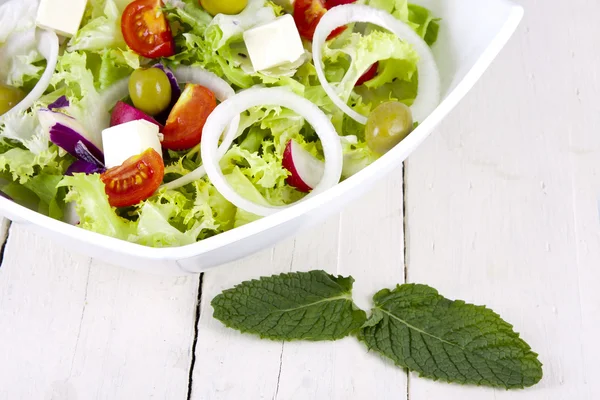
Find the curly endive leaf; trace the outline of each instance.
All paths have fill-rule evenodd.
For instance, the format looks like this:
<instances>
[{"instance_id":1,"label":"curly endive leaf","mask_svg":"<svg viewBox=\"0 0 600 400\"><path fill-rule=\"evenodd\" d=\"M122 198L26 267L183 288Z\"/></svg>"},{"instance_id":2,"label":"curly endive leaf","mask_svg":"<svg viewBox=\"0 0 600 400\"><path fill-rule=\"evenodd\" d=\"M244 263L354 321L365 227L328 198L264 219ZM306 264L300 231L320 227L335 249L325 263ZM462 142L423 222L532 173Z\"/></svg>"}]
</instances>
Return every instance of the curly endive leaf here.
<instances>
[{"instance_id":1,"label":"curly endive leaf","mask_svg":"<svg viewBox=\"0 0 600 400\"><path fill-rule=\"evenodd\" d=\"M372 315L358 336L369 348L391 359L398 365L419 373L423 377L450 382L497 387L512 389L532 386L542 379L542 369L536 353L514 332L513 327L490 309L444 298L433 288L423 285L401 285L392 291L386 289L379 292L374 296L375 307Z\"/></svg>"},{"instance_id":2,"label":"curly endive leaf","mask_svg":"<svg viewBox=\"0 0 600 400\"><path fill-rule=\"evenodd\" d=\"M366 313L355 306L351 297L353 278L337 277L330 275L323 271L311 271L285 274L244 282L231 289L225 291L213 299L214 317L229 327L247 333L256 334L263 338L275 340L334 340L342 338L358 330L366 322Z\"/></svg>"}]
</instances>

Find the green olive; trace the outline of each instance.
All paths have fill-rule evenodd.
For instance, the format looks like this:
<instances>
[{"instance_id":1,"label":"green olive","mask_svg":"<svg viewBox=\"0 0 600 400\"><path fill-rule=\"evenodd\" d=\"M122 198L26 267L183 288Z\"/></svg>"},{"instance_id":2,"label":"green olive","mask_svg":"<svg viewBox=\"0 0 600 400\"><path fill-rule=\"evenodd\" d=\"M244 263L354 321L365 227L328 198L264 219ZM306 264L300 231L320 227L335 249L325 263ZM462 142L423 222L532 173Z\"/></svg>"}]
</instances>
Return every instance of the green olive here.
<instances>
[{"instance_id":1,"label":"green olive","mask_svg":"<svg viewBox=\"0 0 600 400\"><path fill-rule=\"evenodd\" d=\"M413 129L413 120L410 108L404 104L399 102L391 101L382 104L375 108L369 116L365 132L367 143L370 149L377 153L382 154L386 153L399 143L411 133Z\"/></svg>"},{"instance_id":2,"label":"green olive","mask_svg":"<svg viewBox=\"0 0 600 400\"><path fill-rule=\"evenodd\" d=\"M25 98L25 94L19 89L4 85L0 84L0 115L4 114L10 110Z\"/></svg>"},{"instance_id":3,"label":"green olive","mask_svg":"<svg viewBox=\"0 0 600 400\"><path fill-rule=\"evenodd\" d=\"M201 5L207 12L213 16L220 13L225 14L232 15L241 13L246 7L248 3L248 0L200 0Z\"/></svg>"},{"instance_id":4,"label":"green olive","mask_svg":"<svg viewBox=\"0 0 600 400\"><path fill-rule=\"evenodd\" d=\"M151 68L147 69L139 69L133 72L129 81L129 93L134 106L140 110L152 116L156 115L167 109L171 102L172 91L170 82L166 74L161 70L157 68Z\"/></svg>"}]
</instances>

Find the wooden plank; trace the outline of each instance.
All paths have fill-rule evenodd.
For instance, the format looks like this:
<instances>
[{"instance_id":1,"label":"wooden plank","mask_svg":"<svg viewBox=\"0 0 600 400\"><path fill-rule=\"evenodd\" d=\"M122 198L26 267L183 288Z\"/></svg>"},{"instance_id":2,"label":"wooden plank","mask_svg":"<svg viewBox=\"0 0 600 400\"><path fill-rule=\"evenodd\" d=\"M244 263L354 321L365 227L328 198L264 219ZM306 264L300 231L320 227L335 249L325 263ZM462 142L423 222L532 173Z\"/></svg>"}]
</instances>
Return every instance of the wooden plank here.
<instances>
[{"instance_id":1,"label":"wooden plank","mask_svg":"<svg viewBox=\"0 0 600 400\"><path fill-rule=\"evenodd\" d=\"M12 226L0 276L0 399L37 398L73 399L90 397L108 399L156 398L181 399L186 397L194 329L195 304L197 297L198 277L166 278L133 272L104 264L92 262L89 258L72 254L16 224Z\"/></svg>"},{"instance_id":2,"label":"wooden plank","mask_svg":"<svg viewBox=\"0 0 600 400\"><path fill-rule=\"evenodd\" d=\"M402 172L398 172L387 181L382 183L365 198L343 212L342 216L331 219L320 227L253 257L205 274L193 382L192 399L251 399L363 399L374 395L390 396L398 400L406 396L406 373L371 354L353 338L333 343L285 343L262 341L250 335L243 335L226 328L212 317L210 300L221 291L245 280L281 272L320 269L343 275L351 275L356 278L355 297L362 307L369 309L374 292L395 282L403 282Z\"/></svg>"},{"instance_id":3,"label":"wooden plank","mask_svg":"<svg viewBox=\"0 0 600 400\"><path fill-rule=\"evenodd\" d=\"M331 246L321 245L298 252L294 259L293 270L309 270L321 265L327 272L355 278L354 297L359 307L368 311L372 306L372 296L379 290L404 282L404 262L402 170L398 169L366 196L343 211L339 224L339 247L324 257L315 257L315 253L319 248L324 250ZM307 343L303 342L285 343L281 361L279 390L275 399L329 399L333 400L370 399L406 399L406 372L370 352L353 337L336 342ZM298 244L296 250L302 249Z\"/></svg>"},{"instance_id":4,"label":"wooden plank","mask_svg":"<svg viewBox=\"0 0 600 400\"><path fill-rule=\"evenodd\" d=\"M600 251L598 200L600 193L600 146L599 137L597 52L590 52L591 41L599 42L600 32L593 16L600 11L597 1L579 1L575 8L573 3L522 1L531 10L515 38L481 82L431 139L410 158L407 164L408 281L432 284L447 296L489 306L509 320L540 355L546 376L539 385L528 390L508 392L436 383L410 375L410 399L421 400L437 398L485 399L593 399L600 391L597 375L600 369L595 361L600 351L597 342L600 331L598 322L600 274L598 270Z\"/></svg>"},{"instance_id":5,"label":"wooden plank","mask_svg":"<svg viewBox=\"0 0 600 400\"><path fill-rule=\"evenodd\" d=\"M331 249L337 250L337 229L339 217L334 217L314 230L282 243L276 247L223 267L205 273L202 292L201 315L198 325L198 337L196 351L196 363L193 376L192 399L210 400L215 399L274 399L277 395L282 354L282 343L260 340L250 335L243 335L234 330L228 329L212 317L211 300L222 291L246 280L290 271L297 265L305 265L322 264L316 261L330 262L336 258L331 255Z\"/></svg>"}]
</instances>

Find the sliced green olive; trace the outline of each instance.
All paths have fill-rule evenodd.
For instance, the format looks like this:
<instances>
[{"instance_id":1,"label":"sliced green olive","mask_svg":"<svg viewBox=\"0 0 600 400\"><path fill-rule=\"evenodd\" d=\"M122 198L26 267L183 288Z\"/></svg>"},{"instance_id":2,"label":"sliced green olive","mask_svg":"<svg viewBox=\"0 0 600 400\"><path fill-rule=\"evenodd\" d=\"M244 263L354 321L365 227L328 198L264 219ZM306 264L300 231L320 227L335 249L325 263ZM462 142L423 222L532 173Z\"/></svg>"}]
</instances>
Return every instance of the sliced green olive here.
<instances>
[{"instance_id":1,"label":"sliced green olive","mask_svg":"<svg viewBox=\"0 0 600 400\"><path fill-rule=\"evenodd\" d=\"M25 98L25 93L18 89L8 86L0 84L0 115L4 114L10 110Z\"/></svg>"},{"instance_id":2,"label":"sliced green olive","mask_svg":"<svg viewBox=\"0 0 600 400\"><path fill-rule=\"evenodd\" d=\"M129 93L134 106L140 110L152 116L159 114L168 108L171 102L172 91L170 82L166 74L161 70L157 68L151 68L147 69L139 69L133 72L129 81Z\"/></svg>"},{"instance_id":3,"label":"sliced green olive","mask_svg":"<svg viewBox=\"0 0 600 400\"><path fill-rule=\"evenodd\" d=\"M201 6L209 13L213 16L220 13L225 14L231 15L238 14L244 10L248 4L248 0L200 0Z\"/></svg>"},{"instance_id":4,"label":"sliced green olive","mask_svg":"<svg viewBox=\"0 0 600 400\"><path fill-rule=\"evenodd\" d=\"M393 101L384 103L375 108L369 116L365 132L367 143L370 149L377 153L382 154L386 153L408 136L413 131L413 120L410 108L402 103Z\"/></svg>"}]
</instances>

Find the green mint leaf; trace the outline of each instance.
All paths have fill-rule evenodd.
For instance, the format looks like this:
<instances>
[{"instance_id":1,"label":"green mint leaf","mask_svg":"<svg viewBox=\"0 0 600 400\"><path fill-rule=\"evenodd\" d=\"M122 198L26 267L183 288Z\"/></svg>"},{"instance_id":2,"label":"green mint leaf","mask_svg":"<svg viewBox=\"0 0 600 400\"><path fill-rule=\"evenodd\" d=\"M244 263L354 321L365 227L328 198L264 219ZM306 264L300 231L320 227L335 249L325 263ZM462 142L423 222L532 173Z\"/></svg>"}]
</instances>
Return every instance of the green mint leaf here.
<instances>
[{"instance_id":1,"label":"green mint leaf","mask_svg":"<svg viewBox=\"0 0 600 400\"><path fill-rule=\"evenodd\" d=\"M383 289L374 296L375 307L371 318L362 328L358 338L369 348L391 359L398 365L419 373L423 377L450 382L479 385L511 389L529 387L540 381L542 377L542 369L536 353L514 332L513 327L490 309L444 298L433 288L424 285L406 284L398 287L394 290Z\"/></svg>"},{"instance_id":2,"label":"green mint leaf","mask_svg":"<svg viewBox=\"0 0 600 400\"><path fill-rule=\"evenodd\" d=\"M229 327L239 331L258 335L262 338L274 340L311 340L311 341L340 339L358 330L366 322L366 313L355 306L351 296L354 279L350 277L335 277L323 271L311 271L285 274L244 282L224 292L213 299L214 317Z\"/></svg>"}]
</instances>

